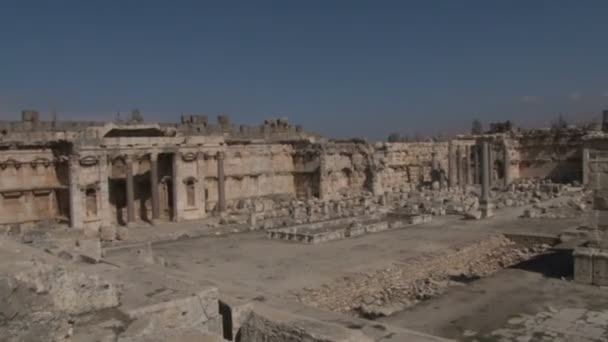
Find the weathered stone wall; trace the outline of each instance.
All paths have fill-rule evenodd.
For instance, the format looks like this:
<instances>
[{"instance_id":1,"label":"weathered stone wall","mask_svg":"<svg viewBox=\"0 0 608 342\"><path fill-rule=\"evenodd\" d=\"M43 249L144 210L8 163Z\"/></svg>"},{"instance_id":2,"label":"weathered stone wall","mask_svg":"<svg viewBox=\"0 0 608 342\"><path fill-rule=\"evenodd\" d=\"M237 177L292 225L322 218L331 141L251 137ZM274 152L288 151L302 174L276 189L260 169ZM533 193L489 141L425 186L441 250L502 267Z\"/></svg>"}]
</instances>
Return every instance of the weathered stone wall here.
<instances>
[{"instance_id":1,"label":"weathered stone wall","mask_svg":"<svg viewBox=\"0 0 608 342\"><path fill-rule=\"evenodd\" d=\"M576 130L559 132L551 131L536 131L516 136L513 140L515 144L512 159L517 166L513 171L514 178L548 178L557 182L567 182L577 180L582 180L582 138L585 132Z\"/></svg>"},{"instance_id":2,"label":"weathered stone wall","mask_svg":"<svg viewBox=\"0 0 608 342\"><path fill-rule=\"evenodd\" d=\"M66 200L67 178L67 171L63 165L56 160L51 149L35 149L13 151L0 151L0 224L55 219L61 216L67 219L66 207L62 203Z\"/></svg>"},{"instance_id":3,"label":"weathered stone wall","mask_svg":"<svg viewBox=\"0 0 608 342\"><path fill-rule=\"evenodd\" d=\"M435 152L439 166L447 172L448 166L448 143L444 142L413 142L411 143L386 143L376 147L376 152L380 161L380 169L378 177L385 191L390 192L398 192L402 190L409 191L413 187L421 183L430 181L432 156Z\"/></svg>"}]
</instances>

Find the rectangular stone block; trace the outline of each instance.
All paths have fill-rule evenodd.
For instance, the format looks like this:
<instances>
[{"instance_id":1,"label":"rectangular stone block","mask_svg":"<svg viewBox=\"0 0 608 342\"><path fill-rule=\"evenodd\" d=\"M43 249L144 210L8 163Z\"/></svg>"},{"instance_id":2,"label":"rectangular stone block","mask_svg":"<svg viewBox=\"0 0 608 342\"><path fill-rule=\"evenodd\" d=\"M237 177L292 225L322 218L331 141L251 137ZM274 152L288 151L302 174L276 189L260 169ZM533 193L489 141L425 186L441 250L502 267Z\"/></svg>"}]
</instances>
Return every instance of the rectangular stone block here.
<instances>
[{"instance_id":1,"label":"rectangular stone block","mask_svg":"<svg viewBox=\"0 0 608 342\"><path fill-rule=\"evenodd\" d=\"M598 250L593 256L593 284L600 286L608 286L608 250Z\"/></svg>"},{"instance_id":2,"label":"rectangular stone block","mask_svg":"<svg viewBox=\"0 0 608 342\"><path fill-rule=\"evenodd\" d=\"M573 254L574 260L574 280L579 283L584 284L593 284L593 255L594 249L585 247L579 247L574 250Z\"/></svg>"}]
</instances>

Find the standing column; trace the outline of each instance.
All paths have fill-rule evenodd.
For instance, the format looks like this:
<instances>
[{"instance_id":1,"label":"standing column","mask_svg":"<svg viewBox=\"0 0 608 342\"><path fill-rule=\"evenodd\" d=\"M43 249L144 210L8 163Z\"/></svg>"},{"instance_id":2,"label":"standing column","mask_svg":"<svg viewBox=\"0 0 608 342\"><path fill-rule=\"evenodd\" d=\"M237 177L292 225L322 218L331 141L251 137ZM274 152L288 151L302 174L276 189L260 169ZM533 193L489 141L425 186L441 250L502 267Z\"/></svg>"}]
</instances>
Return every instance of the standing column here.
<instances>
[{"instance_id":1,"label":"standing column","mask_svg":"<svg viewBox=\"0 0 608 342\"><path fill-rule=\"evenodd\" d=\"M109 180L108 182L109 175L108 168L109 170L108 160L108 156L104 154L99 156L99 171L100 191L99 195L100 205L100 209L101 227L107 227L112 225L112 215L110 206L109 187Z\"/></svg>"},{"instance_id":2,"label":"standing column","mask_svg":"<svg viewBox=\"0 0 608 342\"><path fill-rule=\"evenodd\" d=\"M590 157L590 153L588 148L583 148L582 153L582 164L583 162L582 169L582 173L583 171L582 178L582 182L583 186L588 186L589 184L589 169Z\"/></svg>"},{"instance_id":3,"label":"standing column","mask_svg":"<svg viewBox=\"0 0 608 342\"><path fill-rule=\"evenodd\" d=\"M457 146L456 149L456 166L457 184L458 186L462 186L463 184L462 180L463 176L462 167L462 146Z\"/></svg>"},{"instance_id":4,"label":"standing column","mask_svg":"<svg viewBox=\"0 0 608 342\"><path fill-rule=\"evenodd\" d=\"M509 186L511 182L511 161L509 147L506 141L505 141L503 146L504 148L504 182L505 188Z\"/></svg>"},{"instance_id":5,"label":"standing column","mask_svg":"<svg viewBox=\"0 0 608 342\"><path fill-rule=\"evenodd\" d=\"M180 166L182 153L178 151L174 153L173 152L172 161L172 221L179 222L181 218L183 207L183 203L182 198L184 197L182 193L183 186L181 170Z\"/></svg>"},{"instance_id":6,"label":"standing column","mask_svg":"<svg viewBox=\"0 0 608 342\"><path fill-rule=\"evenodd\" d=\"M488 177L489 185L491 188L493 184L494 170L494 156L495 154L493 150L493 146L492 143L486 143L487 147L487 151L488 155L486 159L486 164L488 164ZM482 153L483 155L483 150Z\"/></svg>"},{"instance_id":7,"label":"standing column","mask_svg":"<svg viewBox=\"0 0 608 342\"><path fill-rule=\"evenodd\" d=\"M431 169L431 184L437 181L438 183L440 180L438 176L439 171L438 169L436 153L434 152L432 152Z\"/></svg>"},{"instance_id":8,"label":"standing column","mask_svg":"<svg viewBox=\"0 0 608 342\"><path fill-rule=\"evenodd\" d=\"M160 217L160 208L158 180L158 154L155 152L150 154L150 187L152 203L152 224L156 224Z\"/></svg>"},{"instance_id":9,"label":"standing column","mask_svg":"<svg viewBox=\"0 0 608 342\"><path fill-rule=\"evenodd\" d=\"M475 145L471 148L473 148L473 152L474 176L474 184L480 184L480 161L479 163L480 155L479 157L480 150L479 145Z\"/></svg>"},{"instance_id":10,"label":"standing column","mask_svg":"<svg viewBox=\"0 0 608 342\"><path fill-rule=\"evenodd\" d=\"M456 171L454 156L454 147L452 143L452 142L449 143L448 152L448 178L449 186L451 189L455 188L456 184L456 178L457 176L455 171Z\"/></svg>"},{"instance_id":11,"label":"standing column","mask_svg":"<svg viewBox=\"0 0 608 342\"><path fill-rule=\"evenodd\" d=\"M70 155L68 160L69 178L69 199L70 221L70 227L75 228L82 229L84 222L83 213L85 212L82 206L83 202L83 198L79 183L79 178L80 168L78 155Z\"/></svg>"},{"instance_id":12,"label":"standing column","mask_svg":"<svg viewBox=\"0 0 608 342\"><path fill-rule=\"evenodd\" d=\"M200 218L204 218L206 215L206 206L207 200L205 192L206 187L205 176L206 164L205 160L204 153L199 151L197 154L197 161L196 159L197 166L197 170L198 182L196 183L197 195L196 194Z\"/></svg>"},{"instance_id":13,"label":"standing column","mask_svg":"<svg viewBox=\"0 0 608 342\"><path fill-rule=\"evenodd\" d=\"M480 205L480 209L482 213L482 217L488 217L492 216L492 210L490 202L490 185L489 152L489 148L488 143L484 141L481 146L481 162L482 166L481 175L481 190Z\"/></svg>"},{"instance_id":14,"label":"standing column","mask_svg":"<svg viewBox=\"0 0 608 342\"><path fill-rule=\"evenodd\" d=\"M223 152L219 151L217 154L217 167L218 189L218 203L217 207L219 212L221 213L225 211L226 202L225 193L225 185L224 162L224 157L225 157Z\"/></svg>"},{"instance_id":15,"label":"standing column","mask_svg":"<svg viewBox=\"0 0 608 342\"><path fill-rule=\"evenodd\" d=\"M127 218L127 225L132 225L135 221L134 195L134 189L133 166L133 156L126 156L126 186Z\"/></svg>"},{"instance_id":16,"label":"standing column","mask_svg":"<svg viewBox=\"0 0 608 342\"><path fill-rule=\"evenodd\" d=\"M472 169L471 152L471 146L466 146L465 151L465 155L466 175L467 179L466 181L467 185L472 185L474 184L473 179Z\"/></svg>"}]
</instances>

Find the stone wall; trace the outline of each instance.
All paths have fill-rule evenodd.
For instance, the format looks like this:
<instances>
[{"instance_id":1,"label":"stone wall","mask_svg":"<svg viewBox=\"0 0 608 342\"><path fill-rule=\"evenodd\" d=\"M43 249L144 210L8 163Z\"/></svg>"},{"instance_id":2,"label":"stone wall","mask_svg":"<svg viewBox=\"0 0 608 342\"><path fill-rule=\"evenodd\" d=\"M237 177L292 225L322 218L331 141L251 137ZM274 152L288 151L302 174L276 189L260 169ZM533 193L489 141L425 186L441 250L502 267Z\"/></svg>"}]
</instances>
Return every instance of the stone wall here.
<instances>
[{"instance_id":1,"label":"stone wall","mask_svg":"<svg viewBox=\"0 0 608 342\"><path fill-rule=\"evenodd\" d=\"M64 204L67 199L68 172L65 166L54 157L52 149L36 149L13 151L0 151L0 224L22 222L27 222L62 218L67 219L67 208Z\"/></svg>"},{"instance_id":2,"label":"stone wall","mask_svg":"<svg viewBox=\"0 0 608 342\"><path fill-rule=\"evenodd\" d=\"M585 133L581 131L567 131L563 132L545 131L537 131L517 136L514 140L515 144L515 152L513 155L514 161L520 166L515 170L515 178L548 178L557 182L565 182L582 179L582 137Z\"/></svg>"},{"instance_id":3,"label":"stone wall","mask_svg":"<svg viewBox=\"0 0 608 342\"><path fill-rule=\"evenodd\" d=\"M432 142L414 142L410 143L386 143L376 147L376 154L379 160L379 181L386 192L397 192L403 189L408 191L422 182L430 182L430 178L433 153L435 153L439 166L447 172L448 168L448 142L442 142L438 143Z\"/></svg>"}]
</instances>

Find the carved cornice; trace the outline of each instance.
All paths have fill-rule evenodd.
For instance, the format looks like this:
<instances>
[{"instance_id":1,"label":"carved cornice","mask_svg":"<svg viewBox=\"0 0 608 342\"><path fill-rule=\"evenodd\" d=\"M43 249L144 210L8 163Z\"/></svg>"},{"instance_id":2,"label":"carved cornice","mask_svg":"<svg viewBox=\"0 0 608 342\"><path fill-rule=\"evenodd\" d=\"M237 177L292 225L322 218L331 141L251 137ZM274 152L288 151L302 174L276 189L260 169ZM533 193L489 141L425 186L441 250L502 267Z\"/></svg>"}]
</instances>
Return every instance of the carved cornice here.
<instances>
[{"instance_id":1,"label":"carved cornice","mask_svg":"<svg viewBox=\"0 0 608 342\"><path fill-rule=\"evenodd\" d=\"M183 161L188 162L193 161L197 159L197 153L193 152L185 152L187 153L182 153L181 157Z\"/></svg>"},{"instance_id":2,"label":"carved cornice","mask_svg":"<svg viewBox=\"0 0 608 342\"><path fill-rule=\"evenodd\" d=\"M79 159L79 164L82 166L93 166L98 164L99 163L99 159L97 156L89 155Z\"/></svg>"},{"instance_id":3,"label":"carved cornice","mask_svg":"<svg viewBox=\"0 0 608 342\"><path fill-rule=\"evenodd\" d=\"M14 159L10 158L5 161L0 163L0 168L3 170L9 167L15 167L13 168L18 169L21 167L21 163Z\"/></svg>"},{"instance_id":4,"label":"carved cornice","mask_svg":"<svg viewBox=\"0 0 608 342\"><path fill-rule=\"evenodd\" d=\"M198 179L194 177L188 177L184 179L183 178L183 183L186 184L191 183L189 182L197 183L198 181Z\"/></svg>"},{"instance_id":5,"label":"carved cornice","mask_svg":"<svg viewBox=\"0 0 608 342\"><path fill-rule=\"evenodd\" d=\"M30 166L31 164L32 168L36 168L37 165L43 165L44 167L48 167L53 163L50 159L44 158L37 158L30 162Z\"/></svg>"}]
</instances>

